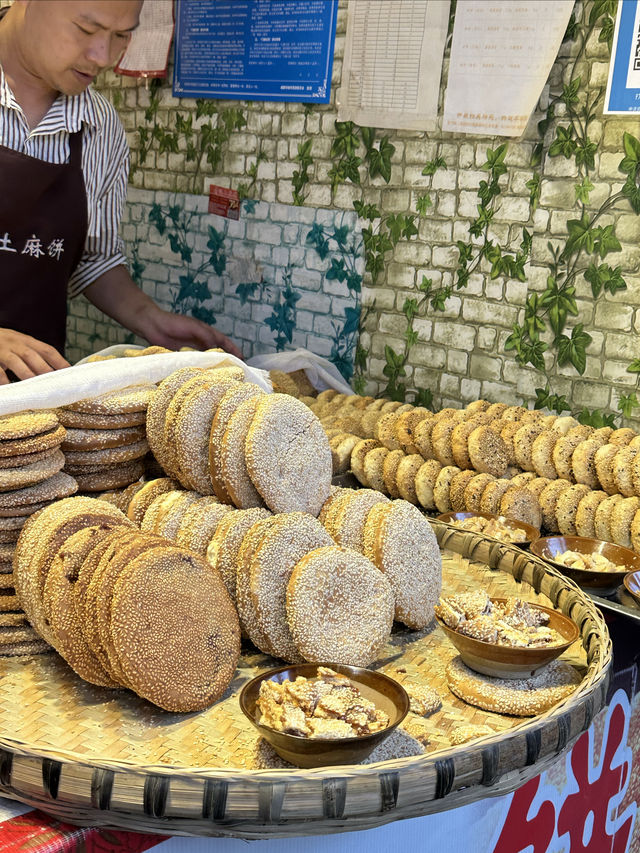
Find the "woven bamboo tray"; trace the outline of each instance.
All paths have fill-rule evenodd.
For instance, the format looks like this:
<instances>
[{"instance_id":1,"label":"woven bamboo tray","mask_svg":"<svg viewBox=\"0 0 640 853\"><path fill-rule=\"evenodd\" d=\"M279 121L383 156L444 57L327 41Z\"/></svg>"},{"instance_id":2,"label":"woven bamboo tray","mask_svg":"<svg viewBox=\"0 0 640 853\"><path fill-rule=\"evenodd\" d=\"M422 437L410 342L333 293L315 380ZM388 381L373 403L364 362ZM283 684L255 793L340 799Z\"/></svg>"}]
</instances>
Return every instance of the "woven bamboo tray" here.
<instances>
[{"instance_id":1,"label":"woven bamboo tray","mask_svg":"<svg viewBox=\"0 0 640 853\"><path fill-rule=\"evenodd\" d=\"M576 692L543 715L528 719L496 715L467 705L447 691L444 668L456 652L438 628L393 634L378 667L407 685L427 683L437 689L443 700L442 709L426 719L413 714L363 764L302 770L283 764L242 716L236 697L243 684L263 669L277 664L272 658L246 650L236 677L222 700L205 712L184 715L165 713L127 691L107 691L80 681L56 654L0 661L0 792L73 823L179 835L229 836L250 839L322 834L370 828L394 820L427 814L509 792L550 765L587 727L605 702L612 646L600 612L575 585L540 560L516 548L432 520L443 554L445 592L450 593L483 587L493 596L515 595L557 607L577 622L582 637L564 656L584 674ZM456 727L470 723L490 725L495 733L454 748L447 737Z\"/></svg>"}]
</instances>

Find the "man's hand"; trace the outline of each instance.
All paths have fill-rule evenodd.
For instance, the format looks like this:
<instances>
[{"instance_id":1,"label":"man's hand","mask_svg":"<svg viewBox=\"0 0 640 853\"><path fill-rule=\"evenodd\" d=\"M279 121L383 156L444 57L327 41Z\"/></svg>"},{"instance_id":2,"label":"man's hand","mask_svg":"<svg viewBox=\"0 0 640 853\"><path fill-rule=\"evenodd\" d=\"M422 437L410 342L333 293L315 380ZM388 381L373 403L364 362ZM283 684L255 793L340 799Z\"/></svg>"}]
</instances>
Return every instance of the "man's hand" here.
<instances>
[{"instance_id":1,"label":"man's hand","mask_svg":"<svg viewBox=\"0 0 640 853\"><path fill-rule=\"evenodd\" d=\"M8 384L9 380L6 371L10 370L20 380L70 366L68 361L53 347L30 336L10 329L0 328L0 385Z\"/></svg>"},{"instance_id":2,"label":"man's hand","mask_svg":"<svg viewBox=\"0 0 640 853\"><path fill-rule=\"evenodd\" d=\"M151 344L158 345L177 350L185 346L192 347L196 349L208 349L219 347L242 359L242 354L238 347L227 337L214 328L194 318L183 315L173 314L156 307L156 310L147 310L141 325L143 329L142 334Z\"/></svg>"}]
</instances>

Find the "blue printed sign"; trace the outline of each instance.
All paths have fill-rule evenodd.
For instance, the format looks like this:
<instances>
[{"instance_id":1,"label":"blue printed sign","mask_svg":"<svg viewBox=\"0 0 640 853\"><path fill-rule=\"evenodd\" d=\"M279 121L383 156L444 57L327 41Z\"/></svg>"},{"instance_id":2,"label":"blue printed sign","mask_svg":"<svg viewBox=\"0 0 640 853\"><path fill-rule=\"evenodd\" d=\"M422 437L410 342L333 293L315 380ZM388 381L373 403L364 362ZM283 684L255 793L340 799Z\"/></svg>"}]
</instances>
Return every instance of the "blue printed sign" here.
<instances>
[{"instance_id":1,"label":"blue printed sign","mask_svg":"<svg viewBox=\"0 0 640 853\"><path fill-rule=\"evenodd\" d=\"M175 42L175 62L173 92L176 97L194 97L311 102L324 103L329 101L338 0L177 0Z\"/></svg>"},{"instance_id":2,"label":"blue printed sign","mask_svg":"<svg viewBox=\"0 0 640 853\"><path fill-rule=\"evenodd\" d=\"M604 110L605 114L617 113L640 112L640 0L623 0L618 9Z\"/></svg>"}]
</instances>

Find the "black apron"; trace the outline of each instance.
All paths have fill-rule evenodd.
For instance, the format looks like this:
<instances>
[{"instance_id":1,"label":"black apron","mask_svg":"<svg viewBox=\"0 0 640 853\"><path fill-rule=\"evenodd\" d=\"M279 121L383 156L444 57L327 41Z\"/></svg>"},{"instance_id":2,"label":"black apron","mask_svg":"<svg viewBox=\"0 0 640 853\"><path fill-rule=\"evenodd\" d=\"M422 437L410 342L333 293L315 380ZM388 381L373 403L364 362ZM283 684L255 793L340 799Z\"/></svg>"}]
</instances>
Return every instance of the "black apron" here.
<instances>
[{"instance_id":1,"label":"black apron","mask_svg":"<svg viewBox=\"0 0 640 853\"><path fill-rule=\"evenodd\" d=\"M70 135L70 155L68 164L52 164L0 145L0 326L27 334L51 345L64 355L66 328L68 280L83 254L88 224L86 189L81 168L82 134L82 129Z\"/></svg>"}]
</instances>

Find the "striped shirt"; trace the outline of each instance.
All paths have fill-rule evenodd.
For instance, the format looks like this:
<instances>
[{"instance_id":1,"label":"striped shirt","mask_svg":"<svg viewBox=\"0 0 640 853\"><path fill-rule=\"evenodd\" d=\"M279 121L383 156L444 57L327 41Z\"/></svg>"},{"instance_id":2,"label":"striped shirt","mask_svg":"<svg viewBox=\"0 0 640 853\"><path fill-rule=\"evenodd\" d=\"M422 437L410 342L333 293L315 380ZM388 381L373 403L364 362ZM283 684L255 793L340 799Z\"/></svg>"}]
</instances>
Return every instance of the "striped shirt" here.
<instances>
[{"instance_id":1,"label":"striped shirt","mask_svg":"<svg viewBox=\"0 0 640 853\"><path fill-rule=\"evenodd\" d=\"M105 272L126 262L123 242L117 233L126 197L129 163L129 151L123 127L113 106L102 96L90 88L78 96L59 95L37 127L31 130L23 112L16 100L0 66L0 144L23 154L56 164L67 163L69 158L69 135L83 127L82 169L85 183L88 209L88 230L83 255L69 282L68 294L73 298Z\"/></svg>"}]
</instances>

